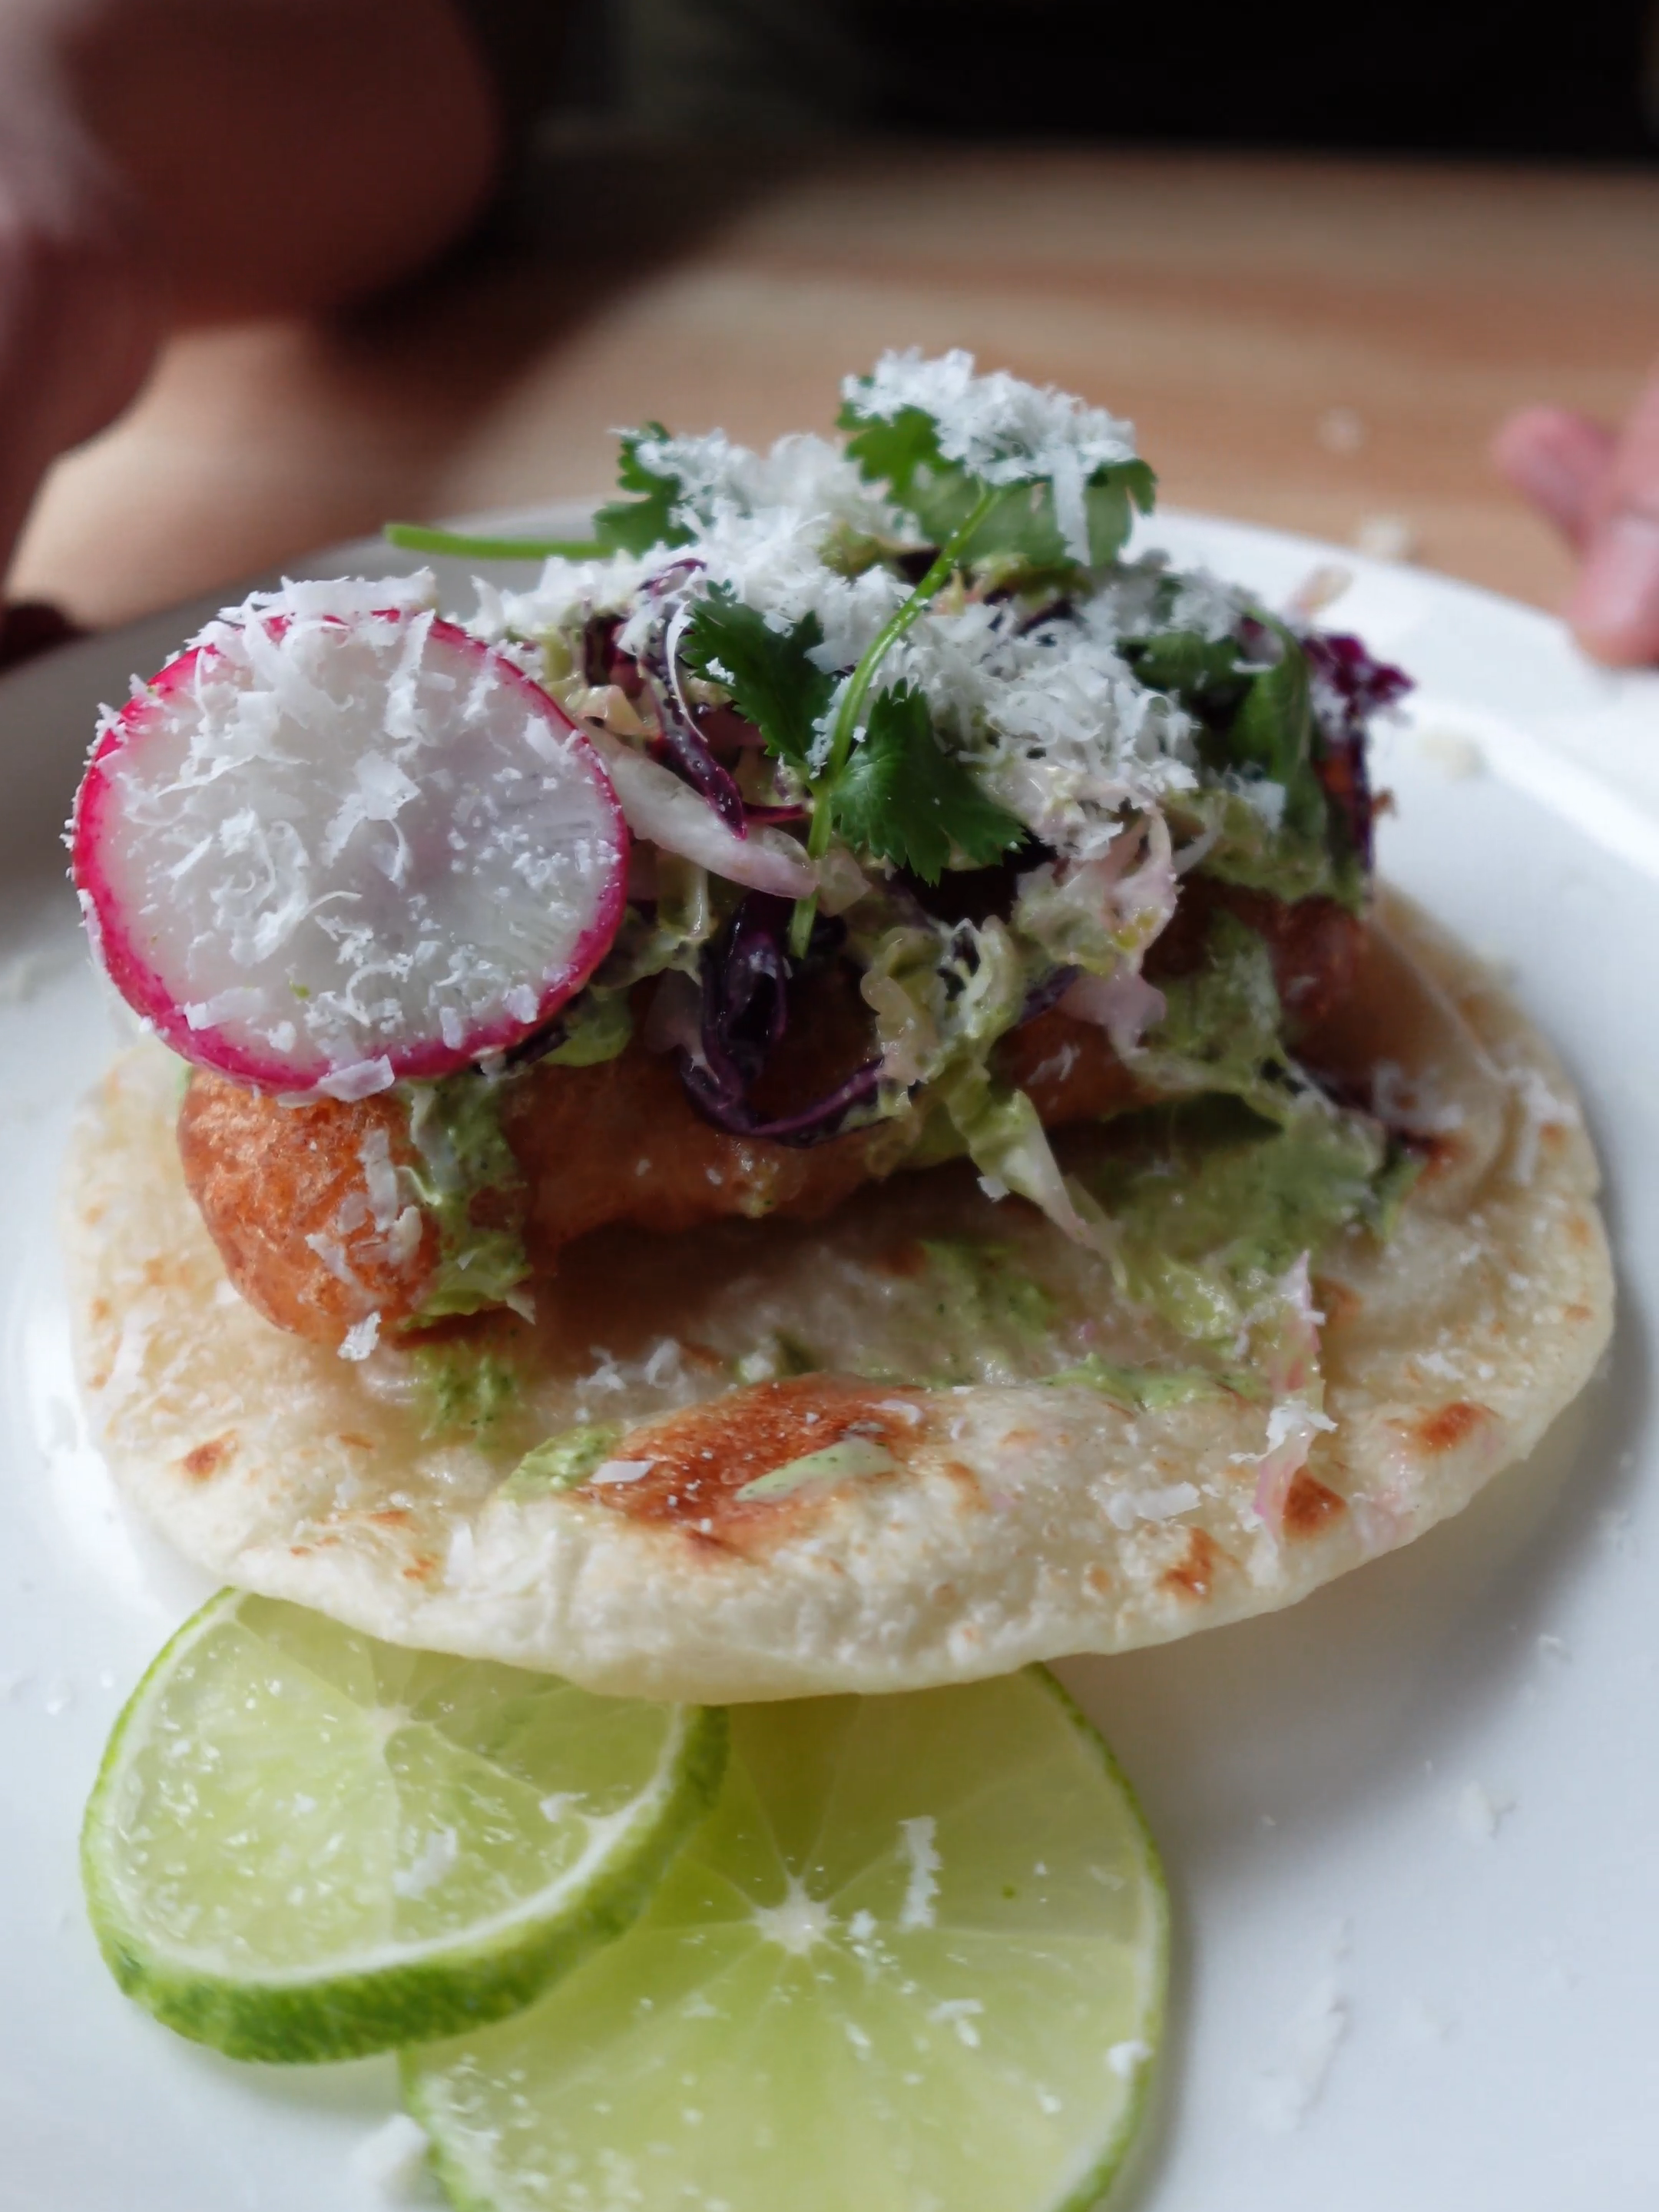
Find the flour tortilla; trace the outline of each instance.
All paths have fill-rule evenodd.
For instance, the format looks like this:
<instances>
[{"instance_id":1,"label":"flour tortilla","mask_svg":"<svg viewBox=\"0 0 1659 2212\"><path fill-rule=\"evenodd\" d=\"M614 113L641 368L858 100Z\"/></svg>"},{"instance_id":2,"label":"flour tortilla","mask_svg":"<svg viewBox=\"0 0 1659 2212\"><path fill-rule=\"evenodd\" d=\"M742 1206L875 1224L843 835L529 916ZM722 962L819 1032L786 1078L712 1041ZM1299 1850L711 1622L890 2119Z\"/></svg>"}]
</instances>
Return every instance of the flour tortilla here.
<instances>
[{"instance_id":1,"label":"flour tortilla","mask_svg":"<svg viewBox=\"0 0 1659 2212\"><path fill-rule=\"evenodd\" d=\"M501 1446L424 1434L416 1355L384 1345L357 1365L270 1327L234 1293L183 1186L173 1141L179 1066L149 1047L118 1062L82 1120L70 1168L67 1231L82 1385L118 1483L183 1553L233 1583L308 1605L386 1639L557 1672L597 1691L714 1702L901 1689L981 1677L1066 1653L1121 1651L1282 1606L1447 1517L1532 1446L1588 1379L1609 1337L1613 1296L1593 1154L1560 1064L1489 975L1401 901L1391 899L1356 1059L1388 1058L1389 1080L1435 1136L1435 1157L1386 1248L1355 1230L1319 1264L1329 1416L1276 1528L1261 1525L1252 1504L1269 1409L1223 1396L1132 1414L1087 1388L998 1378L1001 1350L978 1356L981 1379L951 1390L802 1376L732 1389L731 1361L748 1343L840 1343L852 1365L890 1339L902 1364L915 1297L872 1243L897 1218L1018 1241L1044 1266L1094 1266L1028 1210L991 1203L950 1170L898 1179L811 1229L775 1223L572 1254L538 1324L508 1348L534 1371L529 1412L540 1433L596 1419L630 1428L599 1486L519 1497ZM1113 1301L1103 1273L1097 1288L1109 1352L1180 1361L1182 1349ZM821 1479L742 1498L737 1489L823 1443L842 1445Z\"/></svg>"}]
</instances>

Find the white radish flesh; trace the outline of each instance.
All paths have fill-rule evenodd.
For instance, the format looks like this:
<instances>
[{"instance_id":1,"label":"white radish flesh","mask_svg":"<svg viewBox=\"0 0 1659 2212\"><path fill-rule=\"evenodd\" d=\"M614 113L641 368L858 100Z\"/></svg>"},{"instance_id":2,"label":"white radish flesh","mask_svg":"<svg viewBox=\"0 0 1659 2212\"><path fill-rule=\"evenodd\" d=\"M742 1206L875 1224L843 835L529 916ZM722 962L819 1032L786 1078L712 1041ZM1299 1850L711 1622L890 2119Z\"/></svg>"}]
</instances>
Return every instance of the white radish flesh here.
<instances>
[{"instance_id":1,"label":"white radish flesh","mask_svg":"<svg viewBox=\"0 0 1659 2212\"><path fill-rule=\"evenodd\" d=\"M96 952L122 994L182 1056L252 1085L287 1092L359 1097L404 1077L435 1077L528 1036L585 981L613 939L623 908L629 836L614 789L594 750L554 702L508 659L416 604L408 580L384 583L290 586L214 624L101 729L70 825L75 877Z\"/></svg>"}]
</instances>

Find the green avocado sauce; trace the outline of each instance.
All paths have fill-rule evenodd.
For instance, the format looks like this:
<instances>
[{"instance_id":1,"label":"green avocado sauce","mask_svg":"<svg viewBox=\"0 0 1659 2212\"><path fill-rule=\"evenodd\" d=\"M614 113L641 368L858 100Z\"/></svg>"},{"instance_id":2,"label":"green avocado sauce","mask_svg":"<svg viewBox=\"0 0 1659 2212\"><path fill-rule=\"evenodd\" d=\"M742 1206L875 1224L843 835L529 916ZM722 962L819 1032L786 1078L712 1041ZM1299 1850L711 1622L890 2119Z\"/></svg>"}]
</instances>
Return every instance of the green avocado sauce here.
<instances>
[{"instance_id":1,"label":"green avocado sauce","mask_svg":"<svg viewBox=\"0 0 1659 2212\"><path fill-rule=\"evenodd\" d=\"M1142 1126L1122 1152L1095 1164L1086 1178L1119 1229L1118 1265L1126 1293L1193 1342L1224 1345L1244 1332L1250 1311L1305 1252L1316 1261L1340 1232L1358 1224L1386 1236L1413 1168L1392 1152L1375 1124L1306 1094L1275 1126L1234 1098L1212 1097L1135 1117Z\"/></svg>"},{"instance_id":2,"label":"green avocado sauce","mask_svg":"<svg viewBox=\"0 0 1659 2212\"><path fill-rule=\"evenodd\" d=\"M430 1438L464 1437L480 1443L490 1442L522 1397L522 1382L516 1366L492 1347L460 1343L420 1345L412 1352L425 1435Z\"/></svg>"},{"instance_id":3,"label":"green avocado sauce","mask_svg":"<svg viewBox=\"0 0 1659 2212\"><path fill-rule=\"evenodd\" d=\"M501 1304L531 1274L530 1264L518 1229L480 1226L474 1218L473 1200L486 1192L499 1194L516 1209L524 1186L516 1161L501 1132L499 1111L502 1085L474 1069L433 1082L402 1085L407 1103L410 1135L422 1164L409 1170L421 1204L439 1231L440 1258L430 1289L413 1322L415 1327L447 1316L469 1315Z\"/></svg>"},{"instance_id":4,"label":"green avocado sauce","mask_svg":"<svg viewBox=\"0 0 1659 2212\"><path fill-rule=\"evenodd\" d=\"M510 1499L523 1500L574 1487L588 1479L611 1455L623 1431L614 1425L586 1425L564 1431L544 1441L525 1455L502 1486L499 1495Z\"/></svg>"},{"instance_id":5,"label":"green avocado sauce","mask_svg":"<svg viewBox=\"0 0 1659 2212\"><path fill-rule=\"evenodd\" d=\"M600 1064L619 1056L631 1039L634 1026L627 997L624 992L601 991L589 987L571 1001L560 1018L560 1042L544 1055L551 1065L581 1067Z\"/></svg>"},{"instance_id":6,"label":"green avocado sauce","mask_svg":"<svg viewBox=\"0 0 1659 2212\"><path fill-rule=\"evenodd\" d=\"M1261 937L1234 915L1221 910L1211 921L1201 967L1163 986L1167 1012L1146 1037L1143 1066L1150 1079L1173 1096L1225 1093L1243 1098L1274 1120L1287 1095L1282 1082L1290 1066L1282 1036L1282 1012L1268 949Z\"/></svg>"},{"instance_id":7,"label":"green avocado sauce","mask_svg":"<svg viewBox=\"0 0 1659 2212\"><path fill-rule=\"evenodd\" d=\"M1042 1378L1052 1387L1084 1387L1092 1389L1127 1411L1158 1413L1195 1401L1216 1399L1227 1395L1253 1397L1261 1395L1260 1387L1251 1376L1228 1370L1221 1374L1194 1368L1163 1369L1110 1363L1091 1353L1076 1365Z\"/></svg>"},{"instance_id":8,"label":"green avocado sauce","mask_svg":"<svg viewBox=\"0 0 1659 2212\"><path fill-rule=\"evenodd\" d=\"M921 1248L927 1259L930 1291L939 1316L955 1330L978 1336L1003 1335L1034 1340L1044 1335L1056 1317L1056 1302L1052 1294L1020 1266L1012 1249L1005 1243L960 1238L922 1240Z\"/></svg>"}]
</instances>

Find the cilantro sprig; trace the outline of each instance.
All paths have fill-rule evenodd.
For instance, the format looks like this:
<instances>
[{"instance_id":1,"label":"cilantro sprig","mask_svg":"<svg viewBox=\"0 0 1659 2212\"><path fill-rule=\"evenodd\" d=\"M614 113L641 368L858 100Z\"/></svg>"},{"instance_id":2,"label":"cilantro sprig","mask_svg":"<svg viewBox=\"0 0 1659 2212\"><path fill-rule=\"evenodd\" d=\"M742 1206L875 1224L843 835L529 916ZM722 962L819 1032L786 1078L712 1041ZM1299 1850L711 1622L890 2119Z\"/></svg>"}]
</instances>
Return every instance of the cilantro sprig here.
<instances>
[{"instance_id":1,"label":"cilantro sprig","mask_svg":"<svg viewBox=\"0 0 1659 2212\"><path fill-rule=\"evenodd\" d=\"M877 672L892 647L920 619L962 563L966 549L1000 497L995 486L981 486L927 572L866 649L843 690L830 732L827 760L812 783L814 806L807 845L808 856L817 860L827 851L836 822L835 796L847 777ZM915 867L924 880L936 881L944 859L937 854L933 820L924 815L918 820L907 811L897 817L891 836L904 849L888 854ZM791 948L799 957L810 939L816 901L809 898L799 902L792 923ZM927 744L959 781L958 790L981 799L968 770L940 753L924 707ZM1024 834L1023 826L1011 815L984 799L981 804L999 817L997 852L1013 845ZM915 709L906 708L884 726L893 732L919 731ZM939 774L930 765L915 778L916 789L930 778L936 794ZM884 779L893 791L900 787L890 772ZM966 799L951 811L967 816ZM990 832L982 827L977 841L983 847Z\"/></svg>"},{"instance_id":2,"label":"cilantro sprig","mask_svg":"<svg viewBox=\"0 0 1659 2212\"><path fill-rule=\"evenodd\" d=\"M408 550L470 559L600 559L623 552L641 555L659 544L672 546L687 543L694 533L674 518L674 508L683 495L679 478L649 467L641 458L641 447L665 441L669 434L660 423L652 422L622 435L618 488L637 496L611 501L595 511L592 535L588 539L521 538L460 533L408 523L390 523L382 533L391 544Z\"/></svg>"},{"instance_id":3,"label":"cilantro sprig","mask_svg":"<svg viewBox=\"0 0 1659 2212\"><path fill-rule=\"evenodd\" d=\"M867 481L882 485L936 544L959 534L972 514L963 556L975 561L1000 558L1039 571L1107 564L1121 552L1133 526L1134 511L1152 512L1157 479L1148 465L1101 433L1124 428L1059 395L1037 392L1007 379L975 378L968 356L947 356L941 362L913 365L921 379L939 383L940 413L921 404L897 404L881 376L848 380L838 424L850 434L846 450ZM950 422L945 410L961 410L964 420ZM882 365L904 372L903 361Z\"/></svg>"},{"instance_id":4,"label":"cilantro sprig","mask_svg":"<svg viewBox=\"0 0 1659 2212\"><path fill-rule=\"evenodd\" d=\"M924 405L890 405L875 389L888 364L846 386L840 424L852 433L847 450L866 479L883 485L939 548L929 568L872 641L842 686L820 663L823 633L814 615L781 630L719 586L697 599L679 648L689 668L729 690L736 709L758 728L769 750L807 783L813 803L806 852L821 860L837 830L852 842L935 883L955 850L981 866L1021 841L1024 825L982 791L970 769L940 746L924 694L909 684L878 689L878 672L892 650L969 561L987 557L1035 571L1110 561L1127 538L1135 507L1151 507L1154 478L1143 463L1128 457L1110 420L1006 380L974 380L967 356L951 356L934 367L991 399L992 435L963 441ZM392 525L386 536L406 549L478 558L593 558L688 543L696 533L680 519L684 485L643 456L668 435L653 422L623 437L618 499L598 509L591 540L471 538L409 525ZM798 957L810 940L816 901L798 903L790 943ZM1024 396L1005 423L996 416L1005 388Z\"/></svg>"},{"instance_id":5,"label":"cilantro sprig","mask_svg":"<svg viewBox=\"0 0 1659 2212\"><path fill-rule=\"evenodd\" d=\"M954 848L975 865L987 865L1024 835L1020 823L985 794L969 770L939 746L924 694L904 683L876 694L863 732L814 771L814 759L836 689L836 678L814 658L824 641L818 618L810 612L787 631L772 628L760 613L718 586L695 604L680 651L692 672L727 689L736 710L759 729L769 753L788 764L814 792L815 807L809 852L819 857L836 830L850 843L904 866L930 884L937 882ZM811 932L811 908L795 924L802 937Z\"/></svg>"},{"instance_id":6,"label":"cilantro sprig","mask_svg":"<svg viewBox=\"0 0 1659 2212\"><path fill-rule=\"evenodd\" d=\"M954 844L981 865L1021 840L1024 825L983 793L969 770L939 747L924 695L903 684L871 696L878 668L895 643L916 623L957 569L964 546L995 496L988 486L921 580L866 650L842 692L825 748L822 733L836 683L812 656L824 641L817 617L810 613L787 631L774 630L759 613L717 587L696 603L681 650L693 671L728 688L737 710L760 728L769 750L791 765L808 785L814 803L806 848L810 859L822 859L837 828L851 841L936 883ZM791 926L790 949L799 958L810 941L817 901L799 901Z\"/></svg>"},{"instance_id":7,"label":"cilantro sprig","mask_svg":"<svg viewBox=\"0 0 1659 2212\"><path fill-rule=\"evenodd\" d=\"M976 559L1007 555L1036 569L1113 560L1128 537L1135 508L1150 511L1156 486L1151 470L1125 449L1123 427L1063 396L998 378L975 379L969 356L952 354L932 364L890 356L872 377L848 380L838 425L850 433L847 451L866 480L880 485L939 544L936 559L862 655L840 698L823 768L815 781L809 856L822 857L837 818L836 795L852 783L885 793L889 809L879 819L854 800L865 824L903 847L904 864L935 881L952 840L939 826L947 817L969 830L962 850L991 857L1019 840L1021 825L979 792L968 770L943 753L915 693L878 693L864 721L881 664L960 568ZM813 902L803 901L796 912L791 945L803 947L810 933ZM856 775L853 766L860 741L879 750ZM937 394L938 412L921 402L926 393ZM912 749L899 773L902 744Z\"/></svg>"},{"instance_id":8,"label":"cilantro sprig","mask_svg":"<svg viewBox=\"0 0 1659 2212\"><path fill-rule=\"evenodd\" d=\"M621 435L618 488L637 496L610 501L598 509L594 518L594 538L603 552L641 554L659 545L674 546L690 542L693 530L675 519L675 509L684 494L678 477L650 468L640 457L642 446L665 443L669 434L663 424L653 422Z\"/></svg>"}]
</instances>

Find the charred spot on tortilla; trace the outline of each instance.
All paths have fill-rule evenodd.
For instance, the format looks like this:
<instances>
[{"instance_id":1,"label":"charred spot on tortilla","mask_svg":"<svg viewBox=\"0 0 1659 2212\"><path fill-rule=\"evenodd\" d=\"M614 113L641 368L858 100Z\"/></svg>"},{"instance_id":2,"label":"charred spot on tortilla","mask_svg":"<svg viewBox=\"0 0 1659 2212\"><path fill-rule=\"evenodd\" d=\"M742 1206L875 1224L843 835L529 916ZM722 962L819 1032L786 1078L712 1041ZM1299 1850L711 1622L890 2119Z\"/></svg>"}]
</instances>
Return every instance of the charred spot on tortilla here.
<instances>
[{"instance_id":1,"label":"charred spot on tortilla","mask_svg":"<svg viewBox=\"0 0 1659 2212\"><path fill-rule=\"evenodd\" d=\"M1490 1407L1471 1401L1452 1401L1420 1417L1412 1425L1411 1432L1417 1443L1427 1453L1437 1455L1459 1449L1497 1419Z\"/></svg>"},{"instance_id":2,"label":"charred spot on tortilla","mask_svg":"<svg viewBox=\"0 0 1659 2212\"><path fill-rule=\"evenodd\" d=\"M1305 1537L1320 1530L1326 1522L1346 1510L1344 1499L1304 1468L1296 1474L1285 1496L1282 1516L1284 1529L1291 1537Z\"/></svg>"},{"instance_id":3,"label":"charred spot on tortilla","mask_svg":"<svg viewBox=\"0 0 1659 2212\"><path fill-rule=\"evenodd\" d=\"M233 1431L197 1444L183 1455L180 1463L184 1472L193 1480L204 1481L213 1478L229 1461L236 1449L236 1438Z\"/></svg>"},{"instance_id":4,"label":"charred spot on tortilla","mask_svg":"<svg viewBox=\"0 0 1659 2212\"><path fill-rule=\"evenodd\" d=\"M815 1376L769 1382L734 1391L621 1437L611 1456L586 1478L580 1492L636 1521L667 1523L708 1536L734 1537L797 1525L842 1486L902 1475L927 1427L926 1402L919 1395L878 1391L848 1380Z\"/></svg>"},{"instance_id":5,"label":"charred spot on tortilla","mask_svg":"<svg viewBox=\"0 0 1659 2212\"><path fill-rule=\"evenodd\" d=\"M1210 1598L1219 1569L1234 1564L1205 1530L1195 1527L1189 1532L1186 1553L1178 1564L1166 1570L1161 1577L1162 1587L1188 1600L1202 1601Z\"/></svg>"}]
</instances>

